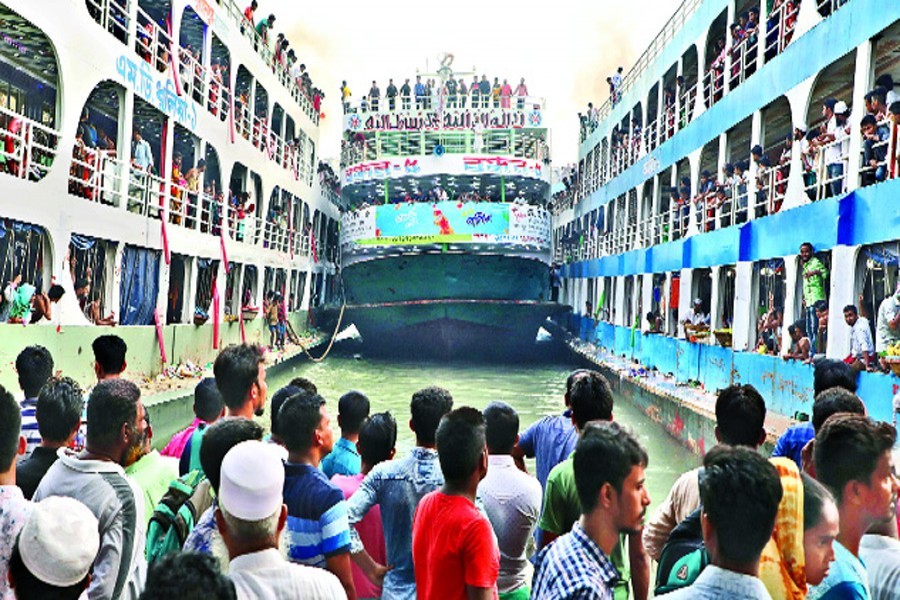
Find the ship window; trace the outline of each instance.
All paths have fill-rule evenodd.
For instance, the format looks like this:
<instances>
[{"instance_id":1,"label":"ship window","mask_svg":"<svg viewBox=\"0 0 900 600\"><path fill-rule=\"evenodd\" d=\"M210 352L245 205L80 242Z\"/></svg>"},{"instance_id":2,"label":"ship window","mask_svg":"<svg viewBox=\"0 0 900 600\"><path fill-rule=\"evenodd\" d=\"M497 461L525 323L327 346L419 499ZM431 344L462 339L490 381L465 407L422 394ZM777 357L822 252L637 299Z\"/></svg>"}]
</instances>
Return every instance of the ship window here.
<instances>
[{"instance_id":1,"label":"ship window","mask_svg":"<svg viewBox=\"0 0 900 600\"><path fill-rule=\"evenodd\" d=\"M184 306L186 283L189 279L190 275L190 257L178 254L172 254L170 263L166 323L169 324L182 323L184 315Z\"/></svg>"},{"instance_id":2,"label":"ship window","mask_svg":"<svg viewBox=\"0 0 900 600\"><path fill-rule=\"evenodd\" d=\"M814 306L815 294L818 286L804 286L803 266L798 255L797 261L796 294L795 309L794 313L798 319L803 319L806 325L806 332L816 353L824 353L826 348L827 336L827 330L823 330L826 335L819 335L820 330ZM814 256L823 264L828 273L822 286L824 290L826 308L840 310L844 307L830 307L829 302L831 275L831 251L816 252Z\"/></svg>"},{"instance_id":3,"label":"ship window","mask_svg":"<svg viewBox=\"0 0 900 600\"><path fill-rule=\"evenodd\" d=\"M752 325L756 340L754 346L758 351L776 355L780 352L783 325L786 282L783 258L754 262L753 269L753 277L752 296L755 308L754 317Z\"/></svg>"},{"instance_id":4,"label":"ship window","mask_svg":"<svg viewBox=\"0 0 900 600\"><path fill-rule=\"evenodd\" d=\"M213 290L217 276L220 261L202 258L197 258L197 284L195 298L194 322L200 324L204 323L209 317L214 307L212 306L213 294Z\"/></svg>"},{"instance_id":5,"label":"ship window","mask_svg":"<svg viewBox=\"0 0 900 600\"><path fill-rule=\"evenodd\" d=\"M242 309L253 308L259 309L256 299L256 292L258 284L258 271L256 265L245 265L243 271L241 294L241 303Z\"/></svg>"},{"instance_id":6,"label":"ship window","mask_svg":"<svg viewBox=\"0 0 900 600\"><path fill-rule=\"evenodd\" d=\"M680 299L680 286L681 282L680 273L672 273L668 296L662 299L666 304L666 334L670 336L677 336L678 326L678 314Z\"/></svg>"},{"instance_id":7,"label":"ship window","mask_svg":"<svg viewBox=\"0 0 900 600\"><path fill-rule=\"evenodd\" d=\"M3 286L19 277L21 283L32 285L38 291L44 290L45 272L45 245L46 231L38 226L7 219L0 218L0 282ZM11 306L4 293L0 298L0 313L3 323L8 319Z\"/></svg>"},{"instance_id":8,"label":"ship window","mask_svg":"<svg viewBox=\"0 0 900 600\"><path fill-rule=\"evenodd\" d=\"M236 315L235 308L238 304L240 299L239 292L238 283L241 270L241 265L234 262L229 262L226 277L224 300L224 312L226 316L232 316Z\"/></svg>"},{"instance_id":9,"label":"ship window","mask_svg":"<svg viewBox=\"0 0 900 600\"><path fill-rule=\"evenodd\" d=\"M699 298L701 302L701 307L704 314L709 315L711 309L712 287L712 270L707 267L702 269L695 269L692 271L691 290L691 295L687 306L692 307L695 299Z\"/></svg>"},{"instance_id":10,"label":"ship window","mask_svg":"<svg viewBox=\"0 0 900 600\"><path fill-rule=\"evenodd\" d=\"M108 312L107 308L112 292L111 278L116 248L116 244L108 241L72 233L69 245L69 269L80 308L87 319L94 324L105 325L115 325L115 317Z\"/></svg>"},{"instance_id":11,"label":"ship window","mask_svg":"<svg viewBox=\"0 0 900 600\"><path fill-rule=\"evenodd\" d=\"M120 309L119 321L121 325L153 325L159 291L159 275L160 251L126 245L123 251L122 262L120 294Z\"/></svg>"},{"instance_id":12,"label":"ship window","mask_svg":"<svg viewBox=\"0 0 900 600\"><path fill-rule=\"evenodd\" d=\"M719 270L718 305L718 314L713 316L711 320L714 328L718 328L731 329L734 317L734 310L736 271L733 265L721 266Z\"/></svg>"},{"instance_id":13,"label":"ship window","mask_svg":"<svg viewBox=\"0 0 900 600\"><path fill-rule=\"evenodd\" d=\"M875 333L878 317L878 310L885 298L892 296L896 290L900 279L898 275L898 265L900 265L900 241L864 246L858 254L855 273L855 288L857 292L856 301L860 315L867 317L872 328L873 338L876 342L876 352L887 350L878 341ZM862 301L858 302L861 295Z\"/></svg>"}]
</instances>

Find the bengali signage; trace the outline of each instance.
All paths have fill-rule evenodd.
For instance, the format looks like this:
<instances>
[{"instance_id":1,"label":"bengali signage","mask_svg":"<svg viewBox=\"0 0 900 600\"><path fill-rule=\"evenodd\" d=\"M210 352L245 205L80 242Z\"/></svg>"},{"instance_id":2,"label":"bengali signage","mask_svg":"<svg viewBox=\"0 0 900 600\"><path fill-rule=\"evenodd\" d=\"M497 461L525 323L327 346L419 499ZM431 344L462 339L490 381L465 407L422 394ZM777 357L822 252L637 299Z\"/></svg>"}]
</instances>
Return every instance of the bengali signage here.
<instances>
[{"instance_id":1,"label":"bengali signage","mask_svg":"<svg viewBox=\"0 0 900 600\"><path fill-rule=\"evenodd\" d=\"M341 244L345 250L361 246L423 245L451 243L528 245L544 249L550 247L551 221L550 214L543 208L526 205L499 203L442 201L437 203L406 203L370 207L345 213L342 218Z\"/></svg>"},{"instance_id":2,"label":"bengali signage","mask_svg":"<svg viewBox=\"0 0 900 600\"><path fill-rule=\"evenodd\" d=\"M415 158L399 158L359 163L342 170L342 185L347 186L372 181L441 174L466 175L489 175L518 176L538 179L549 180L551 169L540 161L489 155L444 155L439 157L433 156L422 156Z\"/></svg>"},{"instance_id":3,"label":"bengali signage","mask_svg":"<svg viewBox=\"0 0 900 600\"><path fill-rule=\"evenodd\" d=\"M172 78L166 74L161 74L156 71L146 62L142 60L133 60L124 55L120 55L116 60L116 70L123 84L132 90L144 100L168 116L172 117L192 132L196 131L197 117L196 104L186 96L179 96L176 92Z\"/></svg>"},{"instance_id":4,"label":"bengali signage","mask_svg":"<svg viewBox=\"0 0 900 600\"><path fill-rule=\"evenodd\" d=\"M369 131L405 131L438 130L501 129L540 128L544 126L542 111L538 108L509 109L497 108L492 109L446 108L440 110L417 110L394 112L349 113L344 116L344 129L352 132ZM399 98L396 104L400 105Z\"/></svg>"}]
</instances>

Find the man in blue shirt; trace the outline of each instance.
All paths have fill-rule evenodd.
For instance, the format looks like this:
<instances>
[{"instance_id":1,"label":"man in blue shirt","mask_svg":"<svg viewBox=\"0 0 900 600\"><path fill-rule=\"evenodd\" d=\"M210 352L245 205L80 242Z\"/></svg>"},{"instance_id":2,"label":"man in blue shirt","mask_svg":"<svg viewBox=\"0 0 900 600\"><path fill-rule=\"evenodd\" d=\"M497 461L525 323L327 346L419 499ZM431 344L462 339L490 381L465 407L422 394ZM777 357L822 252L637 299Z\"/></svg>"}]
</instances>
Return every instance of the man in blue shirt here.
<instances>
[{"instance_id":1,"label":"man in blue shirt","mask_svg":"<svg viewBox=\"0 0 900 600\"><path fill-rule=\"evenodd\" d=\"M894 518L898 492L898 482L893 473L892 449L896 438L896 430L888 423L874 421L863 415L842 413L831 416L817 433L815 441L814 458L817 479L832 491L837 501L840 518L839 532L834 544L835 557L824 580L810 590L808 598L812 600L867 599L871 597L866 569L859 557L859 549L862 536L873 524Z\"/></svg>"},{"instance_id":2,"label":"man in blue shirt","mask_svg":"<svg viewBox=\"0 0 900 600\"><path fill-rule=\"evenodd\" d=\"M441 418L453 408L453 401L449 391L436 387L429 387L418 391L412 397L410 408L411 415L410 426L416 436L416 446L406 458L382 462L372 469L349 501L349 520L351 527L360 521L376 503L380 506L387 553L387 563L392 566L390 570L372 560L364 548L355 531L351 530L353 545L353 559L373 582L380 584L383 577L383 597L395 600L416 600L416 587L412 556L412 529L414 513L421 498L445 484L435 445L436 431Z\"/></svg>"},{"instance_id":3,"label":"man in blue shirt","mask_svg":"<svg viewBox=\"0 0 900 600\"><path fill-rule=\"evenodd\" d=\"M36 416L36 409L40 390L53 374L54 362L52 357L48 350L42 346L36 345L26 347L18 354L15 364L19 384L25 396L21 404L21 434L27 442L26 459L41 443L41 437Z\"/></svg>"},{"instance_id":4,"label":"man in blue shirt","mask_svg":"<svg viewBox=\"0 0 900 600\"><path fill-rule=\"evenodd\" d=\"M333 448L333 432L323 397L317 394L301 393L286 399L279 411L279 433L289 453L285 467L284 500L288 510L287 525L285 535L288 559L293 562L326 569L338 577L350 600L356 600L350 560L350 536L347 518L347 507L341 490L330 482L318 468L322 457Z\"/></svg>"},{"instance_id":5,"label":"man in blue shirt","mask_svg":"<svg viewBox=\"0 0 900 600\"><path fill-rule=\"evenodd\" d=\"M341 430L341 437L335 442L333 450L321 461L321 469L329 480L336 474L352 476L358 474L361 468L361 458L356 446L362 424L368 416L370 411L370 403L368 398L359 391L350 391L343 395L338 401L338 423Z\"/></svg>"},{"instance_id":6,"label":"man in blue shirt","mask_svg":"<svg viewBox=\"0 0 900 600\"><path fill-rule=\"evenodd\" d=\"M420 76L416 76L416 82L414 88L414 93L416 100L416 108L421 110L424 106L424 104L426 93L425 86L422 84Z\"/></svg>"}]
</instances>

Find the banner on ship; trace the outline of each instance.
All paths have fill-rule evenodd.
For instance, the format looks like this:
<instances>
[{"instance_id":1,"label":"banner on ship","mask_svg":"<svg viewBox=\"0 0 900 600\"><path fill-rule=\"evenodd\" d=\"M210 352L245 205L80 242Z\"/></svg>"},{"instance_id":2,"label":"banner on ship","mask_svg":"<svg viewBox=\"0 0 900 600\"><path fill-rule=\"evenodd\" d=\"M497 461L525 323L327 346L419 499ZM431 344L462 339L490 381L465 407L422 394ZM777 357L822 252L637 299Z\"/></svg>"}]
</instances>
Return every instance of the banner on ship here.
<instances>
[{"instance_id":1,"label":"banner on ship","mask_svg":"<svg viewBox=\"0 0 900 600\"><path fill-rule=\"evenodd\" d=\"M543 208L525 205L497 203L464 203L446 201L435 203L409 203L371 207L349 212L342 217L341 243L345 250L363 246L454 244L473 244L526 245L544 249L550 246L551 222L549 213Z\"/></svg>"},{"instance_id":2,"label":"banner on ship","mask_svg":"<svg viewBox=\"0 0 900 600\"><path fill-rule=\"evenodd\" d=\"M549 181L551 169L540 161L535 160L486 155L473 154L469 155L422 156L415 158L402 158L363 162L343 169L341 173L342 185L346 186L373 181L379 181L409 177L418 177L451 173L455 175L495 175L524 177Z\"/></svg>"},{"instance_id":3,"label":"banner on ship","mask_svg":"<svg viewBox=\"0 0 900 600\"><path fill-rule=\"evenodd\" d=\"M416 110L396 112L350 113L344 115L344 127L346 131L410 131L433 130L503 129L540 128L544 126L543 115L539 103L532 108L525 106L521 109L515 108L448 108L429 110ZM399 109L401 104L398 98L396 105ZM383 107L388 104L383 100Z\"/></svg>"}]
</instances>

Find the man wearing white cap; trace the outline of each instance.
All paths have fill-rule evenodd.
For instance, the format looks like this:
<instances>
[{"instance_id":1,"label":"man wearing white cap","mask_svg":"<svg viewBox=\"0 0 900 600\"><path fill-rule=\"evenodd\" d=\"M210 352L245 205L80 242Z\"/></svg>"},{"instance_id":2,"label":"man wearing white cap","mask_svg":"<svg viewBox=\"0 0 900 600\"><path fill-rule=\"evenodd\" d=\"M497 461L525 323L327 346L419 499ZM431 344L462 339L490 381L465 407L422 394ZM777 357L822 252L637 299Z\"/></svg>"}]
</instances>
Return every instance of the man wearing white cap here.
<instances>
[{"instance_id":1,"label":"man wearing white cap","mask_svg":"<svg viewBox=\"0 0 900 600\"><path fill-rule=\"evenodd\" d=\"M60 600L77 600L88 586L90 579L90 571L99 550L100 543L98 521L86 506L71 498L54 496L34 505L31 515L20 533L10 563L10 583L18 600L40 600L50 597Z\"/></svg>"},{"instance_id":2,"label":"man wearing white cap","mask_svg":"<svg viewBox=\"0 0 900 600\"><path fill-rule=\"evenodd\" d=\"M338 579L328 571L286 562L278 549L278 541L287 519L287 508L283 503L284 468L279 458L266 443L246 440L229 451L222 463L216 522L231 559L229 572L239 599L284 599L343 600L346 596Z\"/></svg>"},{"instance_id":3,"label":"man wearing white cap","mask_svg":"<svg viewBox=\"0 0 900 600\"><path fill-rule=\"evenodd\" d=\"M685 321L684 321L686 325L690 325L695 328L699 327L708 326L709 322L709 316L702 311L702 301L699 297L694 299L692 306Z\"/></svg>"},{"instance_id":4,"label":"man wearing white cap","mask_svg":"<svg viewBox=\"0 0 900 600\"><path fill-rule=\"evenodd\" d=\"M900 283L898 283L893 294L887 297L880 303L877 314L876 321L876 332L875 349L877 353L885 352L888 346L900 341Z\"/></svg>"}]
</instances>

